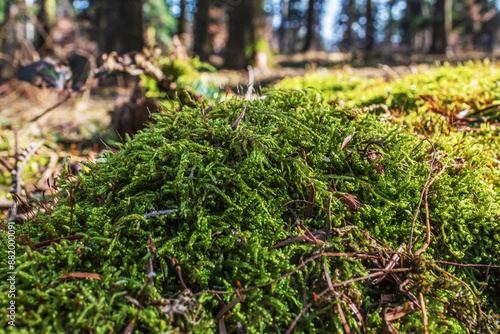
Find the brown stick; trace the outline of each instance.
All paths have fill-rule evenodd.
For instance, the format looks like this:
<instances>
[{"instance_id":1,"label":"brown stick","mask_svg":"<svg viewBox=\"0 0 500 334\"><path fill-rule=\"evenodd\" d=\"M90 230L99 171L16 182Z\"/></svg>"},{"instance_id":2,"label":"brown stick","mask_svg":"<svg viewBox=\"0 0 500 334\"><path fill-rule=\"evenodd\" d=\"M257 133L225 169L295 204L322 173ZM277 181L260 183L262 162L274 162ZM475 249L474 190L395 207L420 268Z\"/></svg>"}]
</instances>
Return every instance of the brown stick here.
<instances>
[{"instance_id":1,"label":"brown stick","mask_svg":"<svg viewBox=\"0 0 500 334\"><path fill-rule=\"evenodd\" d=\"M224 306L222 310L216 315L215 320L218 321L219 319L223 319L225 314L228 312L235 306L242 301L243 301L245 296L239 296L234 299L228 304Z\"/></svg>"},{"instance_id":2,"label":"brown stick","mask_svg":"<svg viewBox=\"0 0 500 334\"><path fill-rule=\"evenodd\" d=\"M340 303L337 303L337 310L338 310L345 333L347 334L351 333L351 331L346 319ZM329 273L327 267L325 263L323 263L323 268L325 273L325 277L329 288L332 292L333 293L335 293ZM330 197L331 199L331 195L330 193Z\"/></svg>"},{"instance_id":3,"label":"brown stick","mask_svg":"<svg viewBox=\"0 0 500 334\"><path fill-rule=\"evenodd\" d=\"M407 244L403 243L402 243L399 247L396 252L392 254L390 260L384 269L385 271L390 270L392 270L399 260L400 256L403 252ZM385 274L373 281L373 284L377 284L384 279L387 274L386 272Z\"/></svg>"},{"instance_id":4,"label":"brown stick","mask_svg":"<svg viewBox=\"0 0 500 334\"><path fill-rule=\"evenodd\" d=\"M323 241L316 238L307 228L304 224L302 220L300 224L305 231L305 235L308 237L308 241L309 241L315 244L320 244L324 243Z\"/></svg>"},{"instance_id":5,"label":"brown stick","mask_svg":"<svg viewBox=\"0 0 500 334\"><path fill-rule=\"evenodd\" d=\"M345 295L343 295L342 298L344 302L345 302L355 315L358 320L359 327L360 326L363 330L364 333L364 321L363 317L359 311L357 307L352 300L351 300Z\"/></svg>"},{"instance_id":6,"label":"brown stick","mask_svg":"<svg viewBox=\"0 0 500 334\"><path fill-rule=\"evenodd\" d=\"M436 260L433 262L437 263L446 264L455 266L466 267L481 267L496 268L500 268L500 265L479 264L461 264L452 262Z\"/></svg>"},{"instance_id":7,"label":"brown stick","mask_svg":"<svg viewBox=\"0 0 500 334\"><path fill-rule=\"evenodd\" d=\"M446 164L439 172L429 183L426 187L424 191L425 204L426 218L426 241L424 245L419 250L415 252L415 256L419 255L426 250L430 244L431 235L431 231L429 215L428 198L428 192L430 187L437 178L441 175L442 175L446 168Z\"/></svg>"},{"instance_id":8,"label":"brown stick","mask_svg":"<svg viewBox=\"0 0 500 334\"><path fill-rule=\"evenodd\" d=\"M358 281L376 277L381 275L384 273L382 272L378 272L362 277L356 278L342 282L334 284L328 287L319 294L316 296L319 298L323 296L327 293L331 291L331 289L336 287L345 285ZM305 312L312 306L312 301L305 306L304 307L294 320L288 329L287 328L286 334L290 334L292 332L298 321Z\"/></svg>"},{"instance_id":9,"label":"brown stick","mask_svg":"<svg viewBox=\"0 0 500 334\"><path fill-rule=\"evenodd\" d=\"M416 150L424 141L426 141L432 146L433 152L433 158L430 165L430 169L420 197L420 199L412 222L410 234L408 245L408 252L411 253L412 247L414 226L420 210L421 205L427 185L428 184L432 173L432 169L436 158L436 151L434 146L430 140L428 139L423 139L412 151L412 152Z\"/></svg>"},{"instance_id":10,"label":"brown stick","mask_svg":"<svg viewBox=\"0 0 500 334\"><path fill-rule=\"evenodd\" d=\"M218 322L219 326L219 334L227 334L226 326L225 325L224 318L222 318L224 317L220 318Z\"/></svg>"},{"instance_id":11,"label":"brown stick","mask_svg":"<svg viewBox=\"0 0 500 334\"><path fill-rule=\"evenodd\" d=\"M423 319L424 331L425 334L429 334L428 325L428 320L426 310L425 302L423 294L420 291L419 293L419 297Z\"/></svg>"},{"instance_id":12,"label":"brown stick","mask_svg":"<svg viewBox=\"0 0 500 334\"><path fill-rule=\"evenodd\" d=\"M346 318L344 314L340 303L337 304L337 309L339 313L344 330L346 334L350 334L351 332L351 331Z\"/></svg>"}]
</instances>

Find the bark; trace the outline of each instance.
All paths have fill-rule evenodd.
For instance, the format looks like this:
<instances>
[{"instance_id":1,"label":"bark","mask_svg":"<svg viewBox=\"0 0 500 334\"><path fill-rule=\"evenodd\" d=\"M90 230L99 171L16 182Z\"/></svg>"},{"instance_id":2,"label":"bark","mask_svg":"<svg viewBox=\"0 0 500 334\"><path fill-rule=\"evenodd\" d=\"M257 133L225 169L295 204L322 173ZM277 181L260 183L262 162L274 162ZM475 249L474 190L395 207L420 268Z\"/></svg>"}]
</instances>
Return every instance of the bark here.
<instances>
[{"instance_id":1,"label":"bark","mask_svg":"<svg viewBox=\"0 0 500 334\"><path fill-rule=\"evenodd\" d=\"M414 18L417 17L422 16L423 14L420 0L406 0L407 6L405 10L405 14L403 22L401 23L402 35L402 39L401 44L406 47L406 49L410 51L415 49L415 39L417 31L414 22Z\"/></svg>"},{"instance_id":2,"label":"bark","mask_svg":"<svg viewBox=\"0 0 500 334\"><path fill-rule=\"evenodd\" d=\"M209 24L209 0L197 0L197 11L195 15L194 43L194 51L203 61L207 60L210 52L209 34L208 30Z\"/></svg>"},{"instance_id":3,"label":"bark","mask_svg":"<svg viewBox=\"0 0 500 334\"><path fill-rule=\"evenodd\" d=\"M229 13L228 29L229 31L226 56L224 67L231 69L240 69L245 68L248 60L245 53L247 42L250 38L249 29L251 22L252 5L250 1L243 1L236 6L228 9Z\"/></svg>"},{"instance_id":4,"label":"bark","mask_svg":"<svg viewBox=\"0 0 500 334\"><path fill-rule=\"evenodd\" d=\"M107 0L105 1L100 1L102 13L99 24L101 37L100 42L101 49L105 52L117 51L119 54L133 51L141 51L144 43L143 38L142 3L142 0Z\"/></svg>"},{"instance_id":5,"label":"bark","mask_svg":"<svg viewBox=\"0 0 500 334\"><path fill-rule=\"evenodd\" d=\"M355 21L354 6L355 0L344 0L344 13L347 17L346 28L343 34L341 46L344 51L349 51L353 48L354 42L354 38L353 33L352 26Z\"/></svg>"},{"instance_id":6,"label":"bark","mask_svg":"<svg viewBox=\"0 0 500 334\"><path fill-rule=\"evenodd\" d=\"M375 34L374 17L373 9L374 5L372 1L373 0L367 0L366 3L366 16L367 20L365 30L365 51L373 51L374 47L374 42L375 42L374 38Z\"/></svg>"},{"instance_id":7,"label":"bark","mask_svg":"<svg viewBox=\"0 0 500 334\"><path fill-rule=\"evenodd\" d=\"M315 33L314 29L315 27L315 6L316 0L309 0L308 2L307 19L307 26L306 24L307 32L305 38L305 43L302 51L304 52L312 50L313 48Z\"/></svg>"},{"instance_id":8,"label":"bark","mask_svg":"<svg viewBox=\"0 0 500 334\"><path fill-rule=\"evenodd\" d=\"M265 19L263 7L263 0L252 0L253 7L252 5L251 23L250 21L251 26L249 27L250 31L250 41L254 46L259 41L265 39Z\"/></svg>"},{"instance_id":9,"label":"bark","mask_svg":"<svg viewBox=\"0 0 500 334\"><path fill-rule=\"evenodd\" d=\"M285 54L287 50L286 49L286 43L287 45L286 36L286 27L285 25L288 18L288 9L289 1L287 0L283 0L281 1L282 5L282 10L281 14L282 18L281 24L279 30L279 46L280 52L281 54Z\"/></svg>"},{"instance_id":10,"label":"bark","mask_svg":"<svg viewBox=\"0 0 500 334\"><path fill-rule=\"evenodd\" d=\"M248 1L241 0L234 7L228 8L229 20L228 28L229 32L226 57L224 67L232 69L241 69L245 68L250 58L246 55L246 50L250 48L254 54L257 42L265 38L265 19L262 7L262 0ZM250 55L253 59L253 54Z\"/></svg>"},{"instance_id":11,"label":"bark","mask_svg":"<svg viewBox=\"0 0 500 334\"><path fill-rule=\"evenodd\" d=\"M446 53L446 49L448 45L448 40L451 29L451 0L436 0L434 7L432 25L432 42L431 47L429 52L435 54L442 54Z\"/></svg>"},{"instance_id":12,"label":"bark","mask_svg":"<svg viewBox=\"0 0 500 334\"><path fill-rule=\"evenodd\" d=\"M186 0L181 0L180 3L180 14L178 20L178 26L177 33L179 36L184 33L186 32Z\"/></svg>"},{"instance_id":13,"label":"bark","mask_svg":"<svg viewBox=\"0 0 500 334\"><path fill-rule=\"evenodd\" d=\"M386 27L385 39L384 44L385 44L389 47L393 46L392 45L392 41L391 39L394 33L395 27L395 21L393 16L392 11L393 8L396 3L396 0L390 0L388 4L389 14L389 16L388 21Z\"/></svg>"}]
</instances>

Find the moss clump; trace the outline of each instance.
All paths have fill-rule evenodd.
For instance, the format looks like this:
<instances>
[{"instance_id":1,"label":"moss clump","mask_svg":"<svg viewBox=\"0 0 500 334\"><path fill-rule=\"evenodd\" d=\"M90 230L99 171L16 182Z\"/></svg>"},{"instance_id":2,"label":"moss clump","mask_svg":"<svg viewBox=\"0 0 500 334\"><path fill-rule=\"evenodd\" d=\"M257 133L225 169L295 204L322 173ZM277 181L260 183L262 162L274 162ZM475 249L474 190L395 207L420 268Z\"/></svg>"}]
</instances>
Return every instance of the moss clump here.
<instances>
[{"instance_id":1,"label":"moss clump","mask_svg":"<svg viewBox=\"0 0 500 334\"><path fill-rule=\"evenodd\" d=\"M429 171L431 155L420 146L417 137L359 110L347 110L329 105L320 94L277 90L253 102L234 99L213 105L210 111L186 107L178 112L167 110L155 115L156 123L125 142L116 153L104 153L102 162L86 163L87 170L76 177L64 173L58 184L69 193L45 214L40 213L16 228L19 238L17 265L18 290L16 327L28 332L121 332L132 325L136 332L216 332L219 326L258 333L285 332L307 303L312 304L296 322L295 332L328 333L344 329L336 304L340 304L350 329L362 330L349 305L361 311L367 330L380 331L385 325L381 319L385 310L380 304L382 295L395 294L392 307L410 300L408 296L422 293L426 300L430 331L465 333L467 325L481 332L495 332L496 294L500 292L498 276L491 277L487 295L478 291L484 276L484 268L449 267L453 276L441 269L432 260L499 264L500 206L496 189L480 180L489 170L487 166L448 167L435 182L428 200L433 237L425 256L404 256L405 271L398 274L402 280L410 279L409 295L387 280L375 285L363 280L339 285L333 293L320 293L327 287L326 270L334 284L365 276L378 266L369 258L389 259L393 251L409 238L412 220ZM402 331L422 331L422 312L412 312L391 324ZM414 235L421 237L413 250L419 249L425 241L425 223L417 220ZM78 240L63 240L42 249L37 242L80 234ZM439 170L453 164L452 157L443 157L432 165ZM74 277L76 273L98 273L100 279ZM367 256L335 256L331 253L359 253ZM314 242L304 229L323 236ZM333 231L325 237L329 216ZM6 257L6 243L1 243L0 252ZM347 148L344 140L355 132ZM0 325L5 328L6 316L1 316ZM6 292L1 294L1 302L7 302ZM232 316L223 318L229 309ZM304 263L295 273L291 270Z\"/></svg>"}]
</instances>

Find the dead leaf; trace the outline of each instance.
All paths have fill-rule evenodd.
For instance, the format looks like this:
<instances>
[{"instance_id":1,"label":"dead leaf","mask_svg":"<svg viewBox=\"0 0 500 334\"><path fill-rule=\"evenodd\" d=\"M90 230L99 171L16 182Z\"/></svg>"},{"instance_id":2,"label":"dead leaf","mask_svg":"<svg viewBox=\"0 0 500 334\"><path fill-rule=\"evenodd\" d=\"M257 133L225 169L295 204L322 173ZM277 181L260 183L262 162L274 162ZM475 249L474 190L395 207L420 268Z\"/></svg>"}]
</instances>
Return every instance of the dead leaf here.
<instances>
[{"instance_id":1,"label":"dead leaf","mask_svg":"<svg viewBox=\"0 0 500 334\"><path fill-rule=\"evenodd\" d=\"M140 308L141 307L139 301L138 301L134 298L130 296L126 295L125 298L126 299L130 302L136 306Z\"/></svg>"},{"instance_id":2,"label":"dead leaf","mask_svg":"<svg viewBox=\"0 0 500 334\"><path fill-rule=\"evenodd\" d=\"M398 306L394 308L387 308L384 313L384 320L390 322L396 320L405 316L408 314L413 312L417 310L415 304L412 302L408 301L403 304Z\"/></svg>"},{"instance_id":3,"label":"dead leaf","mask_svg":"<svg viewBox=\"0 0 500 334\"><path fill-rule=\"evenodd\" d=\"M157 250L155 246L151 237L152 236L148 236L148 247L152 252L156 254L157 252Z\"/></svg>"},{"instance_id":4,"label":"dead leaf","mask_svg":"<svg viewBox=\"0 0 500 334\"><path fill-rule=\"evenodd\" d=\"M355 134L355 132L353 132L353 133L345 138L341 146L341 150L342 150L347 147L348 147L349 143Z\"/></svg>"},{"instance_id":5,"label":"dead leaf","mask_svg":"<svg viewBox=\"0 0 500 334\"><path fill-rule=\"evenodd\" d=\"M72 277L73 278L91 278L95 279L100 280L100 278L99 274L91 273L70 273L60 276L60 279L68 278Z\"/></svg>"},{"instance_id":6,"label":"dead leaf","mask_svg":"<svg viewBox=\"0 0 500 334\"><path fill-rule=\"evenodd\" d=\"M346 193L342 194L336 194L335 196L342 200L344 204L348 209L350 211L356 211L360 209L363 205L359 199L356 196Z\"/></svg>"},{"instance_id":7,"label":"dead leaf","mask_svg":"<svg viewBox=\"0 0 500 334\"><path fill-rule=\"evenodd\" d=\"M376 168L376 175L379 176L384 172L384 169L382 165L377 165Z\"/></svg>"},{"instance_id":8,"label":"dead leaf","mask_svg":"<svg viewBox=\"0 0 500 334\"><path fill-rule=\"evenodd\" d=\"M243 110L239 116L237 118L232 124L231 127L233 131L236 130L237 127L243 118L245 114L246 106L244 106Z\"/></svg>"},{"instance_id":9,"label":"dead leaf","mask_svg":"<svg viewBox=\"0 0 500 334\"><path fill-rule=\"evenodd\" d=\"M124 334L131 334L135 326L135 320L132 320L126 328L124 332Z\"/></svg>"}]
</instances>

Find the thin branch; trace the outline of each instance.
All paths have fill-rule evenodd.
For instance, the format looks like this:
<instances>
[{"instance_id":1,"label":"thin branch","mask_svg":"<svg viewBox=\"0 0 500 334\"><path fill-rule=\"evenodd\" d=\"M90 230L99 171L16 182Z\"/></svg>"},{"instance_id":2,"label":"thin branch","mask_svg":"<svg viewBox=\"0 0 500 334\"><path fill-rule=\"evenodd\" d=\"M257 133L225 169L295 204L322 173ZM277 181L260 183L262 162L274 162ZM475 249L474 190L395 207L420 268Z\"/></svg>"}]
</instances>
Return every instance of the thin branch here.
<instances>
[{"instance_id":1,"label":"thin branch","mask_svg":"<svg viewBox=\"0 0 500 334\"><path fill-rule=\"evenodd\" d=\"M337 287L346 285L354 282L368 279L383 275L383 272L379 272L373 273L369 275L357 278L352 279L342 282L334 284L330 287L329 287L324 290L319 294L316 296L319 298L323 296L327 293L331 291L331 289ZM305 306L304 307L294 320L288 329L287 328L286 334L290 334L292 332L298 321L307 310L312 306L312 301Z\"/></svg>"},{"instance_id":2,"label":"thin branch","mask_svg":"<svg viewBox=\"0 0 500 334\"><path fill-rule=\"evenodd\" d=\"M425 202L426 220L426 241L424 245L416 252L415 251L415 256L419 255L426 250L426 248L430 245L431 231L429 215L428 198L428 192L430 187L439 176L442 175L446 168L446 164L439 172L429 183L426 187L424 191Z\"/></svg>"},{"instance_id":3,"label":"thin branch","mask_svg":"<svg viewBox=\"0 0 500 334\"><path fill-rule=\"evenodd\" d=\"M175 213L178 212L178 209L167 209L169 210L164 210L149 212L151 213L144 214L143 218L146 219L153 217L156 217L162 215L166 215L171 213Z\"/></svg>"},{"instance_id":4,"label":"thin branch","mask_svg":"<svg viewBox=\"0 0 500 334\"><path fill-rule=\"evenodd\" d=\"M423 318L424 334L429 334L428 325L428 321L427 314L424 297L422 293L423 292L419 292L419 299L420 301L422 314Z\"/></svg>"},{"instance_id":5,"label":"thin branch","mask_svg":"<svg viewBox=\"0 0 500 334\"><path fill-rule=\"evenodd\" d=\"M500 265L479 264L463 264L445 261L436 260L433 262L438 263L450 265L464 267L481 267L496 268L500 268Z\"/></svg>"},{"instance_id":6,"label":"thin branch","mask_svg":"<svg viewBox=\"0 0 500 334\"><path fill-rule=\"evenodd\" d=\"M429 182L431 176L434 163L436 159L436 151L434 146L432 142L428 139L423 139L412 151L412 152L416 150L424 141L426 141L432 146L433 152L433 158L431 162L429 172L426 181L424 185L424 189L422 191L415 215L412 222L411 228L408 245L408 252L410 252L411 253L414 228L415 222L418 216L421 205L425 192L425 190Z\"/></svg>"}]
</instances>

